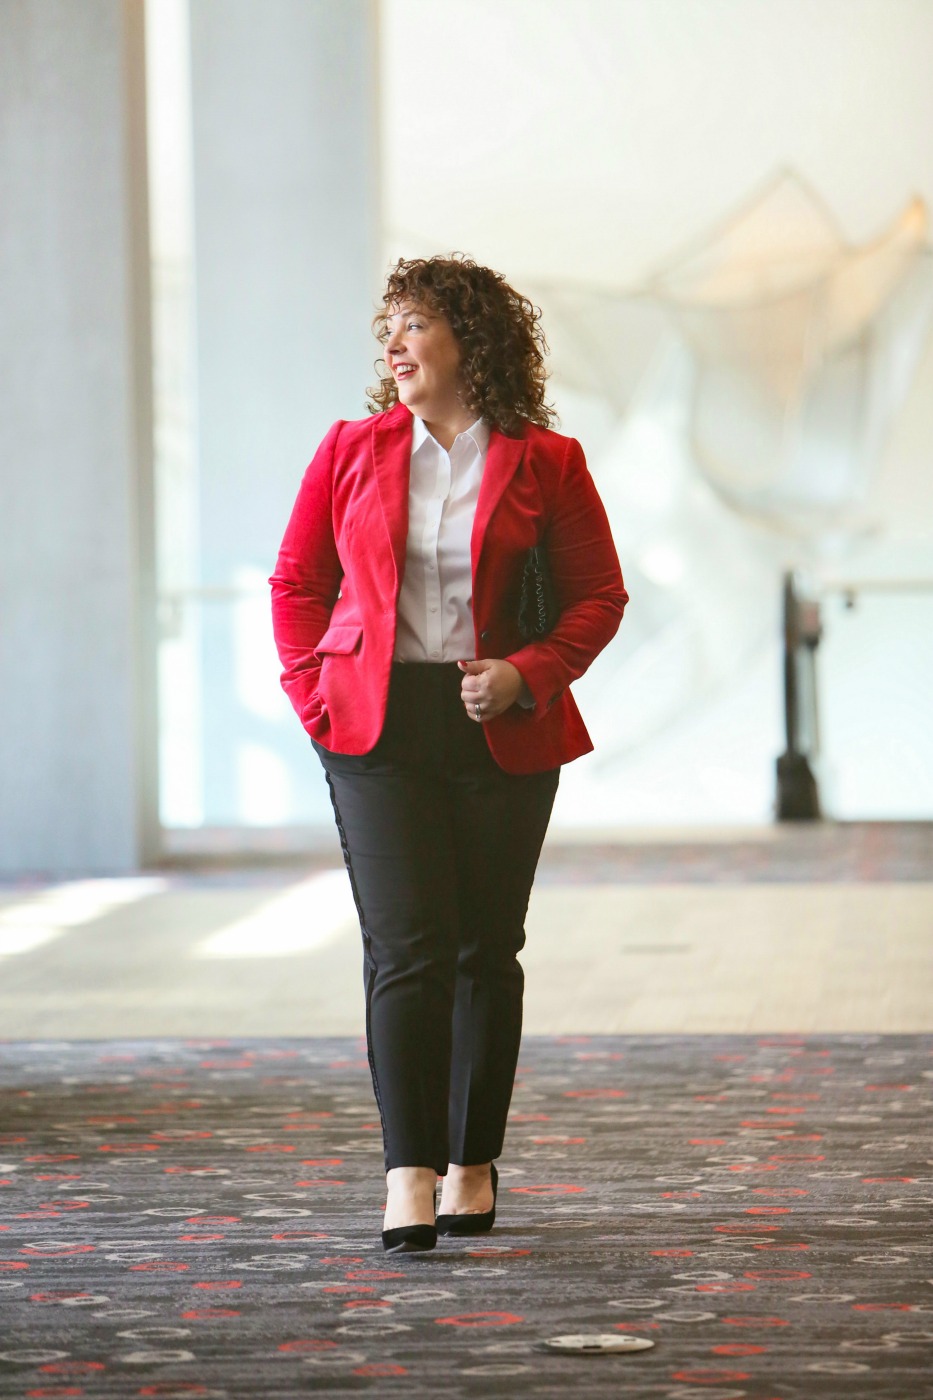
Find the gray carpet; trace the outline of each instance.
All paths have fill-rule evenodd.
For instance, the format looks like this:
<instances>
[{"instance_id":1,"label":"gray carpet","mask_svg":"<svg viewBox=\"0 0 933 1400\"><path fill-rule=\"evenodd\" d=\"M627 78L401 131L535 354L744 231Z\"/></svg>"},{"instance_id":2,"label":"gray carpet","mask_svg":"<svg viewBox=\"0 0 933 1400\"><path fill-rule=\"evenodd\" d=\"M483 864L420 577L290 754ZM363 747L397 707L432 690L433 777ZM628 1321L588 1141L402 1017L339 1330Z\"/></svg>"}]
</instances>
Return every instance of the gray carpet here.
<instances>
[{"instance_id":1,"label":"gray carpet","mask_svg":"<svg viewBox=\"0 0 933 1400\"><path fill-rule=\"evenodd\" d=\"M933 1395L930 1207L933 1191L930 1103L933 1036L792 1037L653 1036L537 1038L525 1041L501 1172L497 1228L477 1241L443 1239L433 1254L386 1257L379 1242L383 1193L379 1131L362 1045L346 1040L153 1041L0 1044L0 1312L0 1396L249 1396L564 1397L576 1386L590 1395L668 1400L816 1400L827 1397L916 1400ZM542 1349L549 1337L587 1333L644 1336L654 1349L626 1355L565 1355Z\"/></svg>"}]
</instances>

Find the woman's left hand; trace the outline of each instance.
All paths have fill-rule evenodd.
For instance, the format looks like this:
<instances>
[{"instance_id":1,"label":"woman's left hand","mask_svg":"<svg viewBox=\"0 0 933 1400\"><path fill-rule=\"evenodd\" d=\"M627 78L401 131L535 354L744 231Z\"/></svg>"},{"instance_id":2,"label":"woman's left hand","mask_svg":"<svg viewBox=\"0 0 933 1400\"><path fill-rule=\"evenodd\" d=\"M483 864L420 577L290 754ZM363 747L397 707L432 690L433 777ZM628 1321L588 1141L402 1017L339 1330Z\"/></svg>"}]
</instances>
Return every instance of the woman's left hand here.
<instances>
[{"instance_id":1,"label":"woman's left hand","mask_svg":"<svg viewBox=\"0 0 933 1400\"><path fill-rule=\"evenodd\" d=\"M512 706L522 692L524 683L521 673L513 664L504 660L484 659L458 662L460 669L464 672L461 689L461 697L469 718L475 722L484 722L499 715Z\"/></svg>"}]
</instances>

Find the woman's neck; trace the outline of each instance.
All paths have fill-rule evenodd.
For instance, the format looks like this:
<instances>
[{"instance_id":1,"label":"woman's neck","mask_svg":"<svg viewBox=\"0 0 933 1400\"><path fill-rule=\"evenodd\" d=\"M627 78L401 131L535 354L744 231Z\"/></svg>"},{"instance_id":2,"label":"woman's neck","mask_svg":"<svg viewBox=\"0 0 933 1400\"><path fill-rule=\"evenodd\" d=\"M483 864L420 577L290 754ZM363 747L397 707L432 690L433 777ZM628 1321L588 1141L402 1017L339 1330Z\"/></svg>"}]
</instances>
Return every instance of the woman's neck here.
<instances>
[{"instance_id":1,"label":"woman's neck","mask_svg":"<svg viewBox=\"0 0 933 1400\"><path fill-rule=\"evenodd\" d=\"M449 451L457 436L471 426L478 415L459 406L456 412L423 419L426 429L445 451Z\"/></svg>"}]
</instances>

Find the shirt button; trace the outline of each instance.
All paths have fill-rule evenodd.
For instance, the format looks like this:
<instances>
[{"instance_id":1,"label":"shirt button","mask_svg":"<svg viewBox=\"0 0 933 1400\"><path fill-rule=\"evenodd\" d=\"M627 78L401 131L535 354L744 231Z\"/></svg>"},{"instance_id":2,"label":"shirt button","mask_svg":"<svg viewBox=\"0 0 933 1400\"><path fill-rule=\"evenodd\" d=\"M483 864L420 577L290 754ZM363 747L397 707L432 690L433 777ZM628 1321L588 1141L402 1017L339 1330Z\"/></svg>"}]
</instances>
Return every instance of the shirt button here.
<instances>
[{"instance_id":1,"label":"shirt button","mask_svg":"<svg viewBox=\"0 0 933 1400\"><path fill-rule=\"evenodd\" d=\"M435 650L431 652L432 658L437 658L440 656L440 652L436 650Z\"/></svg>"}]
</instances>

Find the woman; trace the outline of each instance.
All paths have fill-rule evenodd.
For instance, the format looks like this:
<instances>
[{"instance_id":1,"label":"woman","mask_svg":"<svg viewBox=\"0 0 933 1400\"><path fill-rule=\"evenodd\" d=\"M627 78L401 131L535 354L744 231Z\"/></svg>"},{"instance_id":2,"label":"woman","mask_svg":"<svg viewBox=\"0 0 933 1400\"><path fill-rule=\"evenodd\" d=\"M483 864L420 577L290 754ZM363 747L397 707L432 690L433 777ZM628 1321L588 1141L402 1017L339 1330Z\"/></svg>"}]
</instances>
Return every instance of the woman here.
<instances>
[{"instance_id":1,"label":"woman","mask_svg":"<svg viewBox=\"0 0 933 1400\"><path fill-rule=\"evenodd\" d=\"M439 1233L474 1234L494 1224L497 1172L521 1035L523 921L562 765L593 748L568 688L616 633L627 599L609 526L578 443L549 430L553 414L544 399L546 345L535 308L493 271L458 255L398 262L390 274L375 325L385 358L367 419L334 423L305 474L272 578L274 630L284 672L281 680L325 770L363 934L368 1058L381 1119L388 1192L382 1243L391 1252L433 1248ZM522 574L528 549L545 543L560 617L546 637L525 643L517 626ZM435 1215L436 1177L444 1176L440 1213Z\"/></svg>"}]
</instances>

